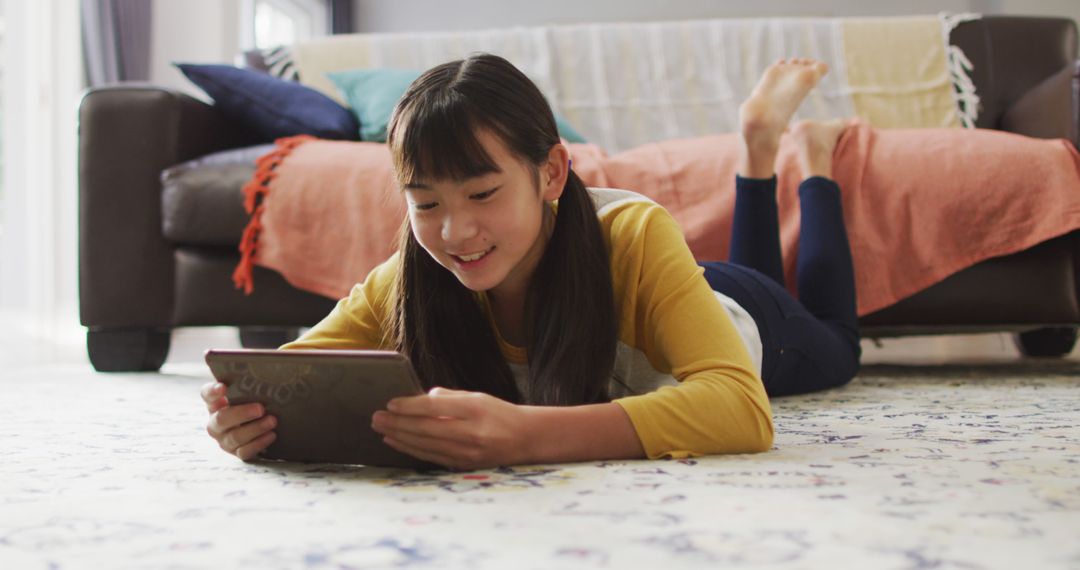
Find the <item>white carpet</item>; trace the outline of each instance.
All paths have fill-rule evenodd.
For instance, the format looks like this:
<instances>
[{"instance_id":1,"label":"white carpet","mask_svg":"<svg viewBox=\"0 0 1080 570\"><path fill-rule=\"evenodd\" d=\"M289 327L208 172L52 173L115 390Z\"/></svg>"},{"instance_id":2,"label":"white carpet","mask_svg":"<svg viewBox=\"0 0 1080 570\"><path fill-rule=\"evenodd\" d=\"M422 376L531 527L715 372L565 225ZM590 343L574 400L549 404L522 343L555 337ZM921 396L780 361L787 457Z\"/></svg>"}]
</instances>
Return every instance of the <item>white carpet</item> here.
<instances>
[{"instance_id":1,"label":"white carpet","mask_svg":"<svg viewBox=\"0 0 1080 570\"><path fill-rule=\"evenodd\" d=\"M679 461L590 463L428 475L360 467L244 463L221 452L205 434L205 413L196 391L210 376L198 365L169 365L161 375L97 375L80 365L21 368L0 379L0 568L494 568L887 568L1080 568L1080 364L1037 363L984 366L867 367L853 385L826 393L775 400L776 449L764 454Z\"/></svg>"}]
</instances>

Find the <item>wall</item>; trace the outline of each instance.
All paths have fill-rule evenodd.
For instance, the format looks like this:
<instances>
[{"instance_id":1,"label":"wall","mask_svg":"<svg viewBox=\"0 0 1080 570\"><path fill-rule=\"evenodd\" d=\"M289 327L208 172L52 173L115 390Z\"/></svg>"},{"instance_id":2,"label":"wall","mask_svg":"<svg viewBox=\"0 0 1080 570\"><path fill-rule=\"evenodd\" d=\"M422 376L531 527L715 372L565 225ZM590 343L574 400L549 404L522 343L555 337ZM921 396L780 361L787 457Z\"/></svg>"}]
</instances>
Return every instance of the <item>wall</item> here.
<instances>
[{"instance_id":1,"label":"wall","mask_svg":"<svg viewBox=\"0 0 1080 570\"><path fill-rule=\"evenodd\" d=\"M446 2L442 0L355 0L355 23L357 31L386 31L475 29L509 26L606 21L672 20L712 17L801 17L882 16L974 11L989 14L1020 14L1065 16L1080 20L1080 2L1073 0L912 0L904 3L857 0L766 0L758 2L738 2L730 0L586 0L470 0L466 2Z\"/></svg>"},{"instance_id":2,"label":"wall","mask_svg":"<svg viewBox=\"0 0 1080 570\"><path fill-rule=\"evenodd\" d=\"M1080 22L1080 1L1074 0L990 0L981 3L988 4L987 13L1011 14L1041 16L1060 16L1069 17Z\"/></svg>"},{"instance_id":3,"label":"wall","mask_svg":"<svg viewBox=\"0 0 1080 570\"><path fill-rule=\"evenodd\" d=\"M764 0L760 2L738 2L731 0L569 0L469 0L451 2L444 0L355 0L355 29L364 32L471 29L580 22L666 20L714 17L787 17L881 16L973 11L989 14L1009 14L1063 16L1080 20L1080 0L910 0L905 4L862 0ZM154 0L154 12L151 81L202 96L170 63L174 61L231 63L240 49L239 14L241 0Z\"/></svg>"},{"instance_id":4,"label":"wall","mask_svg":"<svg viewBox=\"0 0 1080 570\"><path fill-rule=\"evenodd\" d=\"M152 51L150 77L152 83L175 88L200 96L201 92L189 83L183 75L173 66L171 62L214 63L232 63L234 56L240 52L240 0L153 0Z\"/></svg>"}]
</instances>

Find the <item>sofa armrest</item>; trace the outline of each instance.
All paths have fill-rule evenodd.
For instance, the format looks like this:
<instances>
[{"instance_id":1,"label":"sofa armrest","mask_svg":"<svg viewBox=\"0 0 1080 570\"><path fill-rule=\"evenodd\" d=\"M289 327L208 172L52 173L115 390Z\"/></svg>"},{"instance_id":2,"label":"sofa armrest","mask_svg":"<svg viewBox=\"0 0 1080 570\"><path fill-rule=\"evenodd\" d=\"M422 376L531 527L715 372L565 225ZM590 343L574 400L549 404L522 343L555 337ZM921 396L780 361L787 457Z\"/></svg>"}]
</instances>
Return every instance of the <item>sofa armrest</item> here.
<instances>
[{"instance_id":1,"label":"sofa armrest","mask_svg":"<svg viewBox=\"0 0 1080 570\"><path fill-rule=\"evenodd\" d=\"M1080 60L1071 63L1027 92L1005 111L1001 123L1002 130L1038 138L1064 138L1071 141L1074 145L1080 145L1080 74Z\"/></svg>"},{"instance_id":2,"label":"sofa armrest","mask_svg":"<svg viewBox=\"0 0 1080 570\"><path fill-rule=\"evenodd\" d=\"M166 167L207 153L248 143L252 137L236 128L211 106L179 92L147 85L124 84L87 91L79 106L79 255L80 319L88 327L166 327L172 323L174 264L172 248L162 236L160 172Z\"/></svg>"},{"instance_id":3,"label":"sofa armrest","mask_svg":"<svg viewBox=\"0 0 1080 570\"><path fill-rule=\"evenodd\" d=\"M1070 18L988 16L959 24L950 35L950 43L960 48L972 65L970 75L980 99L980 111L976 125L981 128L1000 129L1003 114L1027 93L1077 59L1078 33L1076 23Z\"/></svg>"}]
</instances>

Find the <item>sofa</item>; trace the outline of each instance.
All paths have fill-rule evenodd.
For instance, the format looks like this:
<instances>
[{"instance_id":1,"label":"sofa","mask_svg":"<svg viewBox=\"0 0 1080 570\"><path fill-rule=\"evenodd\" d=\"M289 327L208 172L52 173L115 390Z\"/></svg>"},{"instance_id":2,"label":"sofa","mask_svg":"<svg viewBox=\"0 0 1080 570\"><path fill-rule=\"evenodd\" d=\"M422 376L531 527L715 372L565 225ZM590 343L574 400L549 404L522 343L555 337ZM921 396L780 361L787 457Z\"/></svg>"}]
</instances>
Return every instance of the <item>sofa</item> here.
<instances>
[{"instance_id":1,"label":"sofa","mask_svg":"<svg viewBox=\"0 0 1080 570\"><path fill-rule=\"evenodd\" d=\"M157 370L168 355L171 331L177 327L236 326L245 347L272 347L287 341L326 315L337 301L291 287L279 274L257 266L253 272L259 285L250 296L235 288L231 276L239 258L237 246L246 221L239 189L253 171L255 157L270 147L251 146L268 142L231 120L212 105L178 91L147 84L121 84L88 90L79 107L79 287L81 323L87 328L87 348L91 363L99 371ZM982 261L898 303L860 318L861 335L868 338L966 332L1011 331L1023 353L1030 356L1061 356L1073 349L1080 318L1080 232L1072 232L1018 253ZM1077 63L1077 28L1069 19L989 16L960 24L951 31L950 42L960 47L972 64L971 79L980 95L981 107L976 126L1043 138L1061 138L1080 143L1080 67Z\"/></svg>"}]
</instances>

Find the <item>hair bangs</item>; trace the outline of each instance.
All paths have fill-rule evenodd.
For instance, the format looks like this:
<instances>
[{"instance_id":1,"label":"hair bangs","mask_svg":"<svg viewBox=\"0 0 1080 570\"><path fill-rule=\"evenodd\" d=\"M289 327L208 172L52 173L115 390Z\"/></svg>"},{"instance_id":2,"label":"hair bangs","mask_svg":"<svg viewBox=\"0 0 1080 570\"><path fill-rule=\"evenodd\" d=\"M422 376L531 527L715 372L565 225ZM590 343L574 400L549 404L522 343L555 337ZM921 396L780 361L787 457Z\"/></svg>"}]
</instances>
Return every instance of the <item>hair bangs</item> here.
<instances>
[{"instance_id":1,"label":"hair bangs","mask_svg":"<svg viewBox=\"0 0 1080 570\"><path fill-rule=\"evenodd\" d=\"M434 103L420 109L415 107L402 109L403 115L398 123L398 134L391 149L399 184L403 187L409 184L426 183L431 181L450 180L457 182L499 171L499 167L477 138L477 130L488 127L474 119L475 115L460 95L448 89Z\"/></svg>"}]
</instances>

